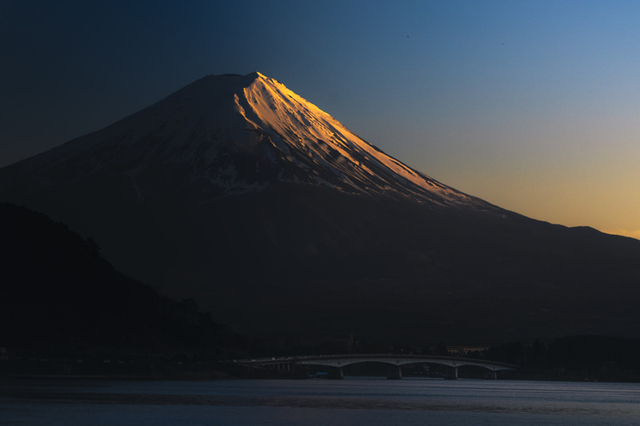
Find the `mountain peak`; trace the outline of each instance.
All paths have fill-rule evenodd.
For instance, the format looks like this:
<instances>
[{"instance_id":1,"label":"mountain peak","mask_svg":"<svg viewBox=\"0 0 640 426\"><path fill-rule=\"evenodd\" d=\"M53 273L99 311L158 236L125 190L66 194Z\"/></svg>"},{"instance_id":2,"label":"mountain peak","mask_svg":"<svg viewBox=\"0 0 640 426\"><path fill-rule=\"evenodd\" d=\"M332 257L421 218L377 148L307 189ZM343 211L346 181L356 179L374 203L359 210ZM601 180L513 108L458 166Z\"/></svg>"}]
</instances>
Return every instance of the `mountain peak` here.
<instances>
[{"instance_id":1,"label":"mountain peak","mask_svg":"<svg viewBox=\"0 0 640 426\"><path fill-rule=\"evenodd\" d=\"M483 210L500 211L493 206L448 187L392 158L356 135L334 118L281 83L257 71L243 76L235 74L211 75L201 78L157 103L102 130L70 142L44 154L36 161L43 169L43 180L54 182L61 175L70 180L96 174L120 174L129 177L139 197L144 198L144 192L137 183L149 169L182 169L184 187L195 185L201 189L201 202L223 196L261 189L283 182L305 185L323 186L346 193L368 196L407 199L436 206L459 206ZM65 174L54 171L61 167L65 169Z\"/></svg>"},{"instance_id":2,"label":"mountain peak","mask_svg":"<svg viewBox=\"0 0 640 426\"><path fill-rule=\"evenodd\" d=\"M178 91L178 93L183 90L194 85L197 87L207 84L215 86L225 86L231 88L241 86L243 87L252 84L257 80L269 80L270 78L259 72L256 71L245 75L229 73L227 74L211 74L207 75Z\"/></svg>"}]
</instances>

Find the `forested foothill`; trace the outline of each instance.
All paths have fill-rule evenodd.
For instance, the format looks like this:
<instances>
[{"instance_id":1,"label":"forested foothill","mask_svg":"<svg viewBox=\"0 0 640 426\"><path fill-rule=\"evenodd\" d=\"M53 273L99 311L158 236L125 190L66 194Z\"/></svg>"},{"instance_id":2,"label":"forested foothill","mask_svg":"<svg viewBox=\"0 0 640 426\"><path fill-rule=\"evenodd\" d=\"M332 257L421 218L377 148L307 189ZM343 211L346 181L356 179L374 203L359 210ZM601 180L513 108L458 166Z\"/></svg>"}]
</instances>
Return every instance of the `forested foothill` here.
<instances>
[{"instance_id":1,"label":"forested foothill","mask_svg":"<svg viewBox=\"0 0 640 426\"><path fill-rule=\"evenodd\" d=\"M510 373L506 376L513 378L550 380L624 381L633 382L640 382L640 339L633 339L609 336L583 335L576 335L553 339L548 342L535 341L529 344L525 344L521 342L512 342L494 346L490 348L481 356L490 360L512 363L523 366L519 371Z\"/></svg>"},{"instance_id":2,"label":"forested foothill","mask_svg":"<svg viewBox=\"0 0 640 426\"><path fill-rule=\"evenodd\" d=\"M162 296L153 288L118 272L101 256L98 245L90 238L83 238L70 230L66 225L54 222L45 215L7 203L0 203L0 349L2 357L0 372L44 374L90 374L115 372L121 374L147 374L159 370L171 370L187 361L211 362L221 356L227 333L226 328L214 322L210 314L201 312L193 300L178 301Z\"/></svg>"}]
</instances>

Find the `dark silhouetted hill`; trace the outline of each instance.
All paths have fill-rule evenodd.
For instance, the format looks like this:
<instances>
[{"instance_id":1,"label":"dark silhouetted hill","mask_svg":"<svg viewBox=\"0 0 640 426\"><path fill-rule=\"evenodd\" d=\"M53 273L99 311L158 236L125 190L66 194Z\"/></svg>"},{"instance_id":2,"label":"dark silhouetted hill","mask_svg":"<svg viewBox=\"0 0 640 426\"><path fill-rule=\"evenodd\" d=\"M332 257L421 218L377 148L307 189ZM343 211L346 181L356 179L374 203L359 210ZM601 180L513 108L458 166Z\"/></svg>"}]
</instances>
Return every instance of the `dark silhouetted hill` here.
<instances>
[{"instance_id":1,"label":"dark silhouetted hill","mask_svg":"<svg viewBox=\"0 0 640 426\"><path fill-rule=\"evenodd\" d=\"M57 356L94 353L130 353L167 356L183 353L213 356L220 350L221 327L213 322L209 314L200 312L195 302L187 300L181 302L160 296L154 289L118 272L100 254L98 245L90 238L85 239L72 232L63 224L55 223L45 215L7 203L0 203L0 323L0 346L9 347L13 354Z\"/></svg>"}]
</instances>

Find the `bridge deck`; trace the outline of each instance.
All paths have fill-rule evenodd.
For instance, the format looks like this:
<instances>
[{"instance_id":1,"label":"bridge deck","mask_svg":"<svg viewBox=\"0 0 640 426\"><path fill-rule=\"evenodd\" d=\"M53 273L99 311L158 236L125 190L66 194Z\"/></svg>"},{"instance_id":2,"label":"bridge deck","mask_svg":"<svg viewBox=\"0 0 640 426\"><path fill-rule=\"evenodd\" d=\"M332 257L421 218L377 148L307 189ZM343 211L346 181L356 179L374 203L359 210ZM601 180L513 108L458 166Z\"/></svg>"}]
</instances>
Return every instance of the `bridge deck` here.
<instances>
[{"instance_id":1,"label":"bridge deck","mask_svg":"<svg viewBox=\"0 0 640 426\"><path fill-rule=\"evenodd\" d=\"M340 368L357 363L372 362L383 363L398 366L425 363L440 364L455 368L469 365L481 367L485 368L491 371L514 370L520 367L516 365L492 361L468 358L444 356L412 355L380 354L357 354L353 355L335 355L268 358L236 361L239 363L247 365L272 365L283 364L306 365L319 365Z\"/></svg>"}]
</instances>

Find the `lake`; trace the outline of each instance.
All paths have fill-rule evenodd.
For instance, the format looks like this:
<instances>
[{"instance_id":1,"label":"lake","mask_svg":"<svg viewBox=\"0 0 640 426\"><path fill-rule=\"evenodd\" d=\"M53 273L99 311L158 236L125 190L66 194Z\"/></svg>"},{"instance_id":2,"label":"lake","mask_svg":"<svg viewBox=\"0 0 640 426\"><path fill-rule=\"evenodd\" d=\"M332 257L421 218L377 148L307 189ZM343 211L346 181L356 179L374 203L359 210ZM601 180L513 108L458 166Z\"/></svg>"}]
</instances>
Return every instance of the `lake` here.
<instances>
[{"instance_id":1,"label":"lake","mask_svg":"<svg viewBox=\"0 0 640 426\"><path fill-rule=\"evenodd\" d=\"M400 380L348 377L344 380L228 380L206 381L149 381L86 379L0 379L0 425L200 425L223 426L262 425L408 425L624 425L640 425L640 384L520 381L497 381L462 379L451 381L427 378L407 378Z\"/></svg>"}]
</instances>

